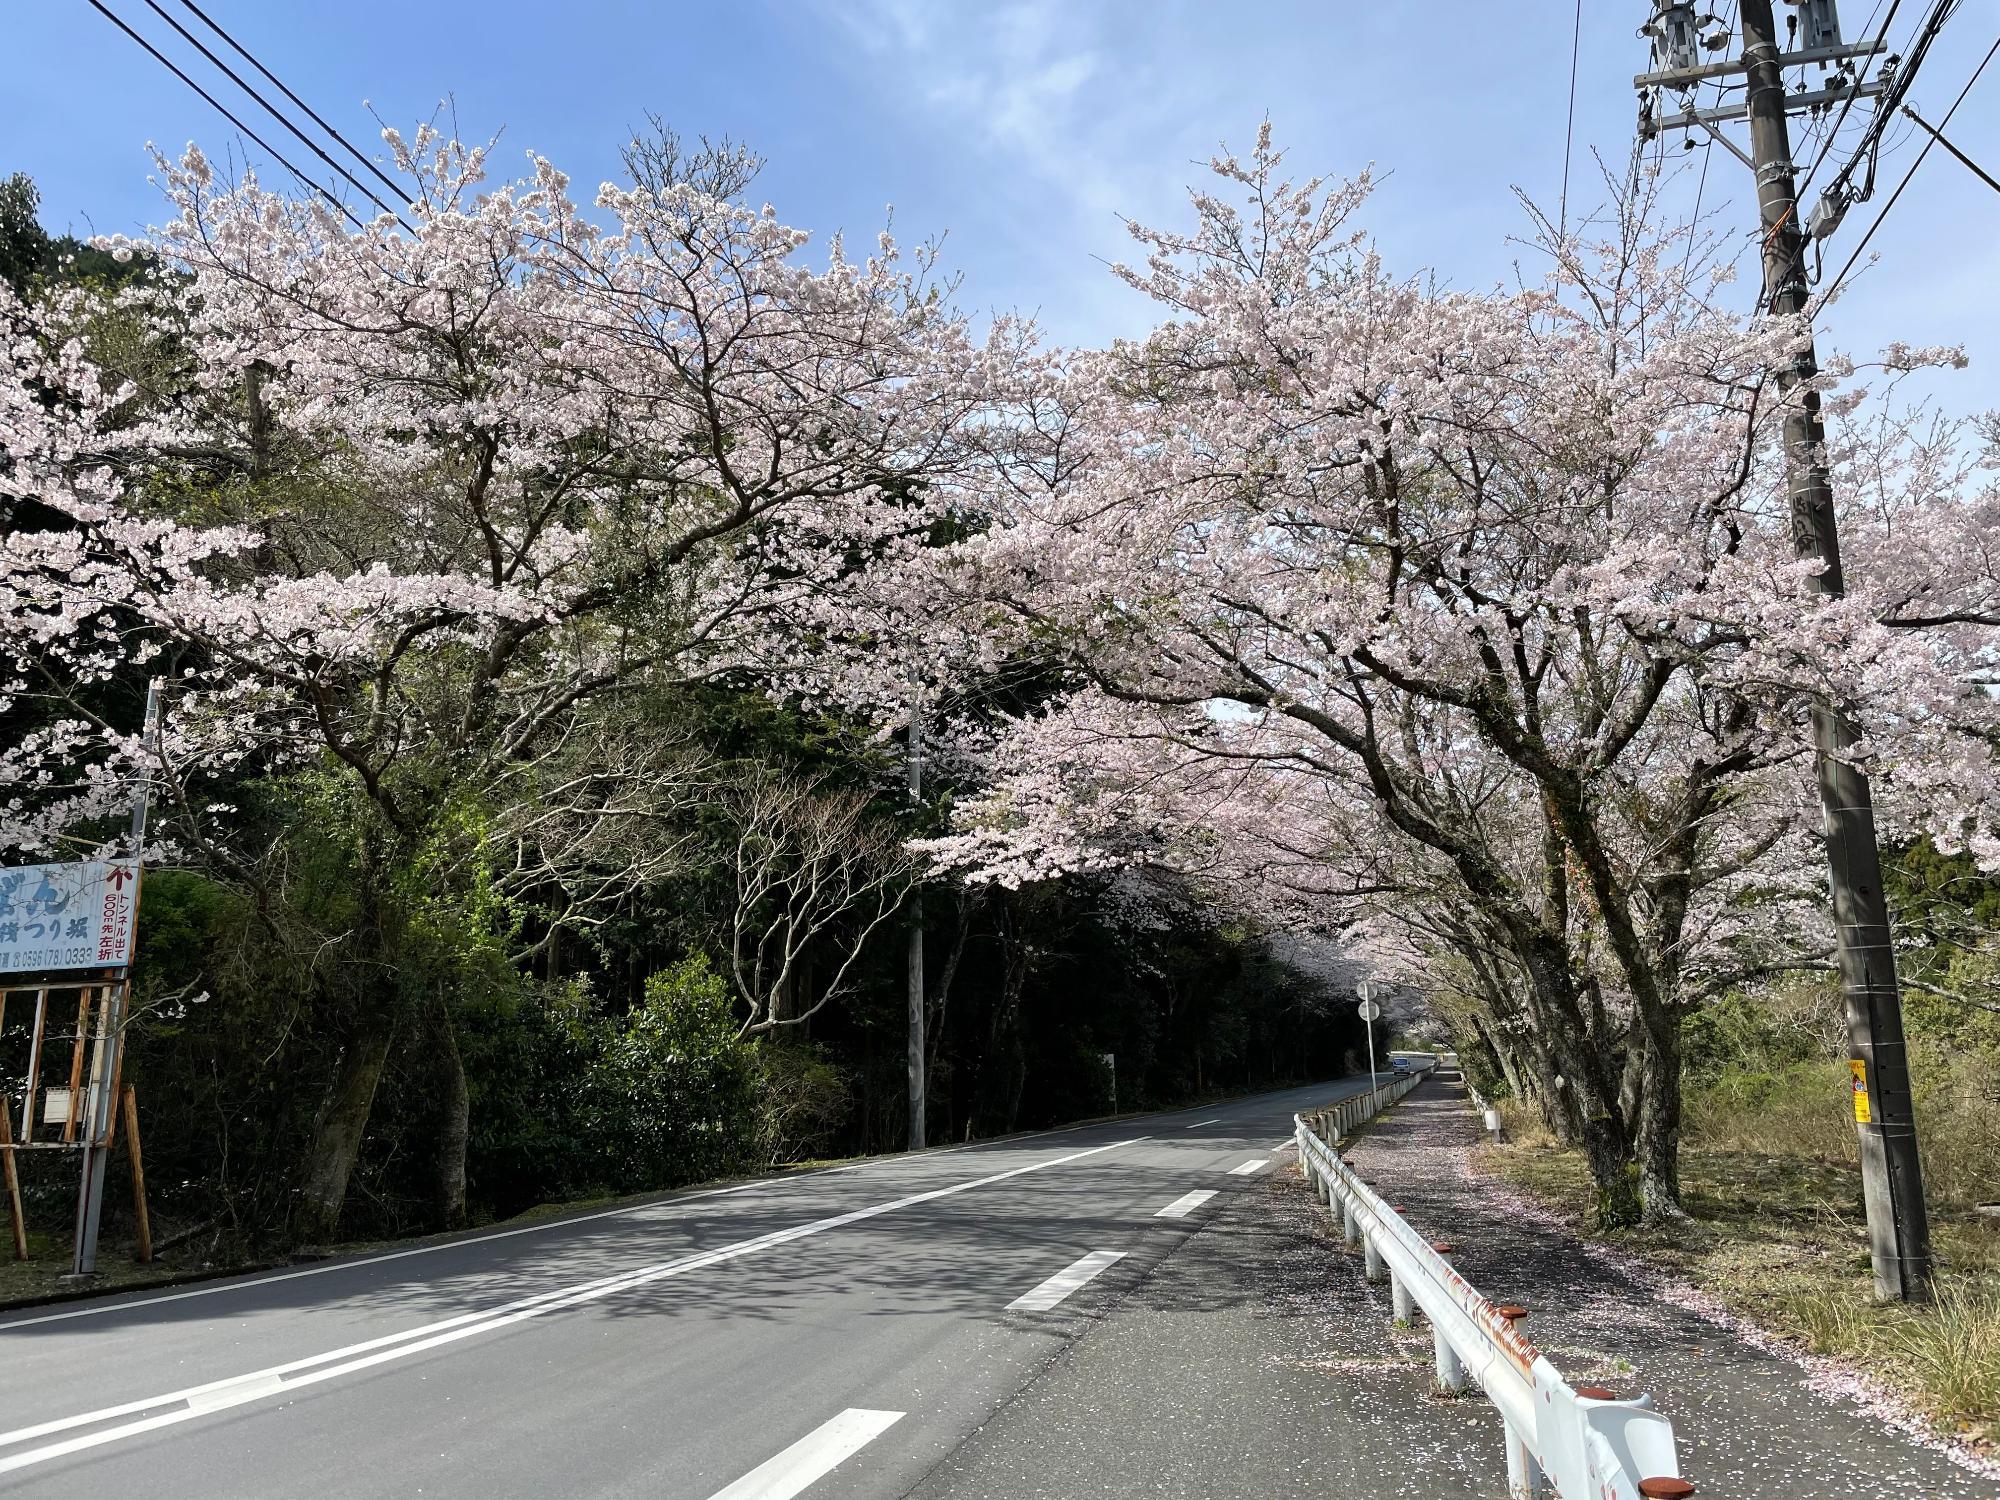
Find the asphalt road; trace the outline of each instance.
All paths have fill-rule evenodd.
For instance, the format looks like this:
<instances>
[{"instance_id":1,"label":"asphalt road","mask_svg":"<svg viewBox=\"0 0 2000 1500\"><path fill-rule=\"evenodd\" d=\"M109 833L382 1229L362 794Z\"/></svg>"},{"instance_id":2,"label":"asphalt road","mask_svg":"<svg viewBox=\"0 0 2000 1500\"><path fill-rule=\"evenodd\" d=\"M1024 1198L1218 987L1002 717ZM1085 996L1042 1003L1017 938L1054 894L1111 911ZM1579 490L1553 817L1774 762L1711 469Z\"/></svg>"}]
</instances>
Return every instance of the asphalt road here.
<instances>
[{"instance_id":1,"label":"asphalt road","mask_svg":"<svg viewBox=\"0 0 2000 1500\"><path fill-rule=\"evenodd\" d=\"M898 1496L949 1479L948 1458L1238 1192L1251 1189L1289 1137L1293 1110L1362 1089L1356 1079L1219 1105L755 1182L411 1249L185 1289L0 1314L0 1489L11 1497L443 1497L648 1496L650 1500L763 1500Z\"/></svg>"}]
</instances>

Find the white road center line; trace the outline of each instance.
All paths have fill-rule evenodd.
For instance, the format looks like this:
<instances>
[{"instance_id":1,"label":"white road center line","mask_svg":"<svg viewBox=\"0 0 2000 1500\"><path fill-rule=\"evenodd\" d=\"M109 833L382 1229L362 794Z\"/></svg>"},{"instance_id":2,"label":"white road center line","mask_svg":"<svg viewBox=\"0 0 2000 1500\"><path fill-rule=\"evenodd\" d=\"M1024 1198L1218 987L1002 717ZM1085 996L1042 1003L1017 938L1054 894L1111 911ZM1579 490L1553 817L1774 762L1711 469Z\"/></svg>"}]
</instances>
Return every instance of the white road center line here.
<instances>
[{"instance_id":1,"label":"white road center line","mask_svg":"<svg viewBox=\"0 0 2000 1500\"><path fill-rule=\"evenodd\" d=\"M1186 1194L1157 1211L1154 1216L1162 1218L1183 1218L1217 1195L1214 1190L1197 1190Z\"/></svg>"},{"instance_id":2,"label":"white road center line","mask_svg":"<svg viewBox=\"0 0 2000 1500\"><path fill-rule=\"evenodd\" d=\"M1008 1310L1043 1311L1054 1308L1125 1255L1122 1251L1095 1251L1083 1257L1008 1305Z\"/></svg>"},{"instance_id":3,"label":"white road center line","mask_svg":"<svg viewBox=\"0 0 2000 1500\"><path fill-rule=\"evenodd\" d=\"M905 1412L849 1408L712 1496L710 1500L790 1500L880 1435L904 1416Z\"/></svg>"},{"instance_id":4,"label":"white road center line","mask_svg":"<svg viewBox=\"0 0 2000 1500\"><path fill-rule=\"evenodd\" d=\"M1219 1117L1191 1123L1183 1128L1189 1130L1215 1124L1221 1122Z\"/></svg>"},{"instance_id":5,"label":"white road center line","mask_svg":"<svg viewBox=\"0 0 2000 1500\"><path fill-rule=\"evenodd\" d=\"M0 1458L2 1474L125 1438L376 1366L564 1308L596 1300L649 1283L748 1256L787 1243L1146 1140L1142 1135L808 1222L710 1250L538 1294L489 1309L462 1314L268 1368L1 1433L0 1448L146 1411L155 1414Z\"/></svg>"},{"instance_id":6,"label":"white road center line","mask_svg":"<svg viewBox=\"0 0 2000 1500\"><path fill-rule=\"evenodd\" d=\"M757 1179L727 1187L679 1193L593 1212L550 1218L529 1224L477 1234L457 1236L395 1251L332 1259L322 1264L271 1274L223 1279L190 1289L151 1296L98 1301L60 1311L0 1322L0 1333L30 1326L110 1315L167 1303L225 1295L252 1287L365 1269L379 1265L521 1236L545 1234L608 1218L675 1213L690 1204L769 1189L781 1190L822 1177L880 1169L896 1170L937 1157L1007 1148L1028 1140L1093 1128L1080 1124L1021 1133L991 1141L979 1141L917 1153L896 1153L835 1167L813 1169Z\"/></svg>"},{"instance_id":7,"label":"white road center line","mask_svg":"<svg viewBox=\"0 0 2000 1500\"><path fill-rule=\"evenodd\" d=\"M1229 1175L1252 1175L1262 1170L1270 1164L1268 1158L1260 1157L1245 1161L1229 1171Z\"/></svg>"}]
</instances>

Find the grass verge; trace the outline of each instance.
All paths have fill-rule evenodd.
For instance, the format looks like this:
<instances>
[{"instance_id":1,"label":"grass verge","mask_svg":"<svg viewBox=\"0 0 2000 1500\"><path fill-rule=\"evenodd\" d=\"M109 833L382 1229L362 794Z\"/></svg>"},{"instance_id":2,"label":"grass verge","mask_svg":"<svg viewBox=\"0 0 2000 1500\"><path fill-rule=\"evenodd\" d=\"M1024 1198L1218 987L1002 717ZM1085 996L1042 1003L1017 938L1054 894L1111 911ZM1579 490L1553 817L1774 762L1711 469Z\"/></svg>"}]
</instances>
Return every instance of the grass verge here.
<instances>
[{"instance_id":1,"label":"grass verge","mask_svg":"<svg viewBox=\"0 0 2000 1500\"><path fill-rule=\"evenodd\" d=\"M1933 1306L1882 1305L1874 1301L1858 1175L1847 1163L1690 1143L1683 1148L1681 1164L1685 1222L1594 1234L1586 1228L1596 1199L1582 1156L1552 1144L1533 1124L1510 1118L1510 1143L1479 1147L1480 1166L1546 1200L1587 1235L1617 1246L1708 1291L1755 1324L1872 1375L1910 1400L1944 1431L1989 1452L2000 1446L2000 1223L1974 1212L1935 1209L1932 1223L1938 1294Z\"/></svg>"}]
</instances>

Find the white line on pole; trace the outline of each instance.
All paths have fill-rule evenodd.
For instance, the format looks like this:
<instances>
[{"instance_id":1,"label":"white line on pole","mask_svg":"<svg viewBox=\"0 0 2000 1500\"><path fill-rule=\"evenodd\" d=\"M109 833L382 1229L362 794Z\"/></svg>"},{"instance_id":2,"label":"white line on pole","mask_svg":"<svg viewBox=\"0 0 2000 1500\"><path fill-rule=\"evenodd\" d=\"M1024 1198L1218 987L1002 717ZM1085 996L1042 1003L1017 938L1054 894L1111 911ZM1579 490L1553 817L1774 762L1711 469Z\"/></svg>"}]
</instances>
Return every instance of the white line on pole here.
<instances>
[{"instance_id":1,"label":"white line on pole","mask_svg":"<svg viewBox=\"0 0 2000 1500\"><path fill-rule=\"evenodd\" d=\"M1157 1211L1154 1216L1162 1218L1183 1218L1217 1195L1213 1190L1197 1190L1186 1194Z\"/></svg>"},{"instance_id":2,"label":"white line on pole","mask_svg":"<svg viewBox=\"0 0 2000 1500\"><path fill-rule=\"evenodd\" d=\"M880 1435L906 1414L898 1411L847 1409L712 1496L710 1500L790 1500Z\"/></svg>"},{"instance_id":3,"label":"white line on pole","mask_svg":"<svg viewBox=\"0 0 2000 1500\"><path fill-rule=\"evenodd\" d=\"M1268 1158L1260 1157L1245 1161L1229 1170L1229 1175L1253 1175L1263 1170L1270 1163Z\"/></svg>"},{"instance_id":4,"label":"white line on pole","mask_svg":"<svg viewBox=\"0 0 2000 1500\"><path fill-rule=\"evenodd\" d=\"M0 1448L62 1431L150 1411L158 1414L0 1458L1 1474L145 1432L375 1366L529 1319L547 1312L592 1301L656 1281L748 1256L786 1243L1145 1140L1143 1135L809 1222L707 1251L531 1296L484 1311L468 1313L265 1369L1 1433Z\"/></svg>"},{"instance_id":5,"label":"white line on pole","mask_svg":"<svg viewBox=\"0 0 2000 1500\"><path fill-rule=\"evenodd\" d=\"M1083 1257L1008 1305L1010 1311L1045 1311L1053 1308L1124 1256L1126 1252L1108 1251L1095 1251Z\"/></svg>"}]
</instances>

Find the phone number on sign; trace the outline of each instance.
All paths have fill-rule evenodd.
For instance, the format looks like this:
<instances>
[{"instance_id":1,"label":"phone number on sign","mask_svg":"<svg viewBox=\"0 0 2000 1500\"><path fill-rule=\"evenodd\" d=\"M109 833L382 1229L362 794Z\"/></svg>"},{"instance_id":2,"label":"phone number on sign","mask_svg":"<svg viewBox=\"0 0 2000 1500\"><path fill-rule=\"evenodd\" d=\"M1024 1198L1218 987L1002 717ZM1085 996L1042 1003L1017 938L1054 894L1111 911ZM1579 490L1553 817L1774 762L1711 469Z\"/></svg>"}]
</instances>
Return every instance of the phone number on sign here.
<instances>
[{"instance_id":1,"label":"phone number on sign","mask_svg":"<svg viewBox=\"0 0 2000 1500\"><path fill-rule=\"evenodd\" d=\"M0 949L0 970L28 970L99 967L101 962L95 957L95 945L90 942L53 947Z\"/></svg>"}]
</instances>

